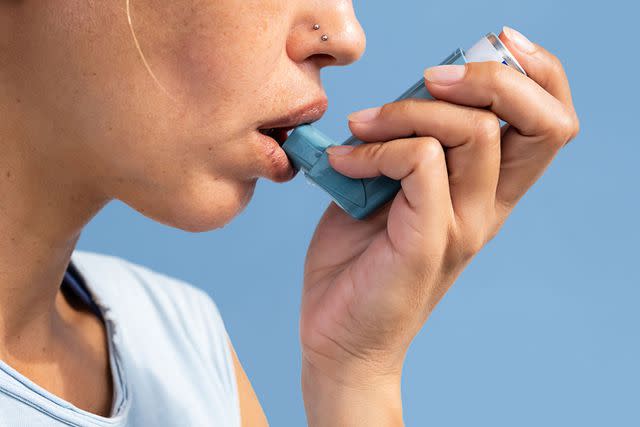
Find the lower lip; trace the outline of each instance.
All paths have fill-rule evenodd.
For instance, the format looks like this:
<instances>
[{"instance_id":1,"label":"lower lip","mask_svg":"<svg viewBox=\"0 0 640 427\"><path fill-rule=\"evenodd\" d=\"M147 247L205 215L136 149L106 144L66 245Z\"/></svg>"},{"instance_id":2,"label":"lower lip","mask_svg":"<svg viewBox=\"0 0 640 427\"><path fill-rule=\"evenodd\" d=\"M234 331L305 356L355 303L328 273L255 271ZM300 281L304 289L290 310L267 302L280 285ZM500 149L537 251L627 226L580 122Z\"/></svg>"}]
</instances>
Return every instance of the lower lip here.
<instances>
[{"instance_id":1,"label":"lower lip","mask_svg":"<svg viewBox=\"0 0 640 427\"><path fill-rule=\"evenodd\" d=\"M266 177L277 182L282 182L291 180L296 174L297 172L291 163L286 154L276 140L257 131L256 132L262 143L266 160Z\"/></svg>"}]
</instances>

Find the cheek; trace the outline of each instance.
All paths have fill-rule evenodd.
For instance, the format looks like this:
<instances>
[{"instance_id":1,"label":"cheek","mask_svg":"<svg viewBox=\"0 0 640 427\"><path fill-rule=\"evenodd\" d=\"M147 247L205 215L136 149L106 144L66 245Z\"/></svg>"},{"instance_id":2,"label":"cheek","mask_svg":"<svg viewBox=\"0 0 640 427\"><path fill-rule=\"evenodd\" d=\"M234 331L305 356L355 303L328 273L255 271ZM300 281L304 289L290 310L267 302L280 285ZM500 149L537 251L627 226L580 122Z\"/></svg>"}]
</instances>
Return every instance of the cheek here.
<instances>
[{"instance_id":1,"label":"cheek","mask_svg":"<svg viewBox=\"0 0 640 427\"><path fill-rule=\"evenodd\" d=\"M107 84L87 84L99 92L83 95L94 109L82 107L81 111L92 111L89 118L100 117L104 127L96 132L94 120L87 120L95 155L107 192L153 219L168 225L190 231L204 231L224 226L246 207L254 191L255 182L243 178L255 175L255 167L244 160L254 155L252 145L246 143L247 130L269 102L278 73L285 47L286 33L282 9L259 8L261 4L278 3L274 1L221 1L193 2L199 8L191 8L183 3L152 0L145 6L145 2L132 2L132 20L141 51L157 82L153 81L144 67L129 33L125 33L123 43L110 49L94 46L87 54L93 54ZM282 25L267 27L265 22L279 22L266 14L279 14ZM162 85L173 98L158 90L156 83ZM116 57L123 63L114 64Z\"/></svg>"},{"instance_id":2,"label":"cheek","mask_svg":"<svg viewBox=\"0 0 640 427\"><path fill-rule=\"evenodd\" d=\"M149 21L156 24L142 26L139 32L140 43L148 59L150 68L157 71L158 79L178 101L189 107L204 112L209 112L237 105L250 106L250 101L258 96L272 77L285 51L287 32L284 25L267 25L278 16L281 23L286 15L285 6L277 1L254 1L248 0L240 2L199 2L190 9L186 7L176 8L165 6L149 15ZM164 28L163 34L158 35L158 28Z\"/></svg>"}]
</instances>

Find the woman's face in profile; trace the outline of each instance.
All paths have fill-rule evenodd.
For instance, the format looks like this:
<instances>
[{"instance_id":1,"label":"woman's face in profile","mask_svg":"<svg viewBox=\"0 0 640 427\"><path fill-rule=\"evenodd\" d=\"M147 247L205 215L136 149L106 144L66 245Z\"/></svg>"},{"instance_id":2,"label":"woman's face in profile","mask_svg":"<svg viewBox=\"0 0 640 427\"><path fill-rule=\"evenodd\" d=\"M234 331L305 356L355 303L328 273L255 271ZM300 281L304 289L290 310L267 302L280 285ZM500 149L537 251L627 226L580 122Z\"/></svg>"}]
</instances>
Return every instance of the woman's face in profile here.
<instances>
[{"instance_id":1,"label":"woman's face in profile","mask_svg":"<svg viewBox=\"0 0 640 427\"><path fill-rule=\"evenodd\" d=\"M275 141L257 131L269 127L288 127L296 123L317 120L327 107L319 75L322 66L347 64L357 60L364 50L365 38L349 0L128 0L109 2L79 0L67 2L34 2L9 23L13 45L19 46L11 73L20 91L19 109L34 122L33 132L47 136L48 144L40 148L53 162L71 156L83 179L104 197L116 197L158 221L187 230L198 231L221 227L241 211L249 200L259 176L281 182L292 177ZM323 33L328 35L328 41L320 40Z\"/></svg>"}]
</instances>

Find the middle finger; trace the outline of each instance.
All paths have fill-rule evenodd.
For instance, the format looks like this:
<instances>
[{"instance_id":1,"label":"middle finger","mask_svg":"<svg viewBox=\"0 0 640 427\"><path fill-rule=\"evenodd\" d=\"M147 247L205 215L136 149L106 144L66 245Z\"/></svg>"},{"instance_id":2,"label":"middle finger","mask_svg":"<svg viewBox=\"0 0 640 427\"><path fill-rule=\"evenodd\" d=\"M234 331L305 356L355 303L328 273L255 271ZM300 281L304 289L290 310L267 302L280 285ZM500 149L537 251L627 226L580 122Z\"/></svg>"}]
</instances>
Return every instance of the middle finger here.
<instances>
[{"instance_id":1,"label":"middle finger","mask_svg":"<svg viewBox=\"0 0 640 427\"><path fill-rule=\"evenodd\" d=\"M452 205L457 216L466 219L476 218L481 220L482 216L476 214L494 206L496 188L498 181L500 165L500 130L498 118L490 111L456 105L441 101L408 99L384 105L374 119L363 122L357 120L359 115L351 116L350 126L354 135L364 141L376 142L413 136L436 138L446 149L446 159Z\"/></svg>"}]
</instances>

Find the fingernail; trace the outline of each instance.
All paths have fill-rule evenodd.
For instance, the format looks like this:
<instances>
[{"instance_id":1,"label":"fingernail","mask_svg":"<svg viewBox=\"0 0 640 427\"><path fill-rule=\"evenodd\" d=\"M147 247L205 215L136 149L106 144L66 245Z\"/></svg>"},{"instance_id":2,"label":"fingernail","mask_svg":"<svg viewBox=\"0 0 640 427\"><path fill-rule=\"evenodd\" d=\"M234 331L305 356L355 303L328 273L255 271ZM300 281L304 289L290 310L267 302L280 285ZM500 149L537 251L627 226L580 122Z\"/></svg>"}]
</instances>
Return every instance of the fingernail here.
<instances>
[{"instance_id":1,"label":"fingernail","mask_svg":"<svg viewBox=\"0 0 640 427\"><path fill-rule=\"evenodd\" d=\"M521 51L528 54L534 53L536 49L535 45L522 34L516 30L507 26L503 26L503 31L507 38L512 41L517 48Z\"/></svg>"},{"instance_id":2,"label":"fingernail","mask_svg":"<svg viewBox=\"0 0 640 427\"><path fill-rule=\"evenodd\" d=\"M371 108L352 113L348 117L349 121L354 122L362 123L371 121L375 119L379 114L381 110L381 107L374 107L376 108Z\"/></svg>"},{"instance_id":3,"label":"fingernail","mask_svg":"<svg viewBox=\"0 0 640 427\"><path fill-rule=\"evenodd\" d=\"M344 155L351 153L354 149L355 148L354 146L344 145L338 145L336 146L331 146L326 149L327 152L331 155L335 155L339 156Z\"/></svg>"},{"instance_id":4,"label":"fingernail","mask_svg":"<svg viewBox=\"0 0 640 427\"><path fill-rule=\"evenodd\" d=\"M464 78L466 71L466 67L462 65L444 65L428 68L425 72L425 79L432 83L442 85L452 85L459 82Z\"/></svg>"}]
</instances>

